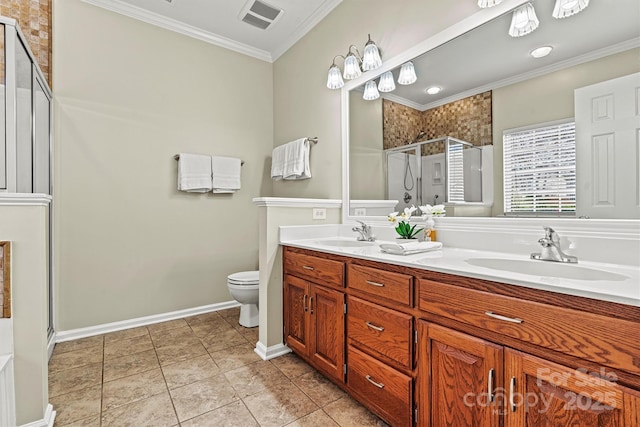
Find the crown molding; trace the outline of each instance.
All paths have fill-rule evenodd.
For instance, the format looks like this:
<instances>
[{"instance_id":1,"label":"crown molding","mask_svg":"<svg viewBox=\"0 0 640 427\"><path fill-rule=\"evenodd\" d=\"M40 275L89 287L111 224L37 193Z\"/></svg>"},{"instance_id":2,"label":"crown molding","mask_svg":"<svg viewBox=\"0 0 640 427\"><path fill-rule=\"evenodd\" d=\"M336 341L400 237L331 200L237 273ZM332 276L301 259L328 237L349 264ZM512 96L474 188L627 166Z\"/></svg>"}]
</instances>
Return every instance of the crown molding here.
<instances>
[{"instance_id":1,"label":"crown molding","mask_svg":"<svg viewBox=\"0 0 640 427\"><path fill-rule=\"evenodd\" d=\"M271 54L265 50L259 49L201 29L161 15L143 9L126 3L120 0L81 0L86 3L153 25L172 31L221 47L249 56L268 62L273 62Z\"/></svg>"},{"instance_id":2,"label":"crown molding","mask_svg":"<svg viewBox=\"0 0 640 427\"><path fill-rule=\"evenodd\" d=\"M385 93L380 95L381 97L390 101L415 109L419 111L425 111L424 106L418 103L399 96L392 93Z\"/></svg>"},{"instance_id":3,"label":"crown molding","mask_svg":"<svg viewBox=\"0 0 640 427\"><path fill-rule=\"evenodd\" d=\"M322 3L320 7L314 11L315 12L302 22L287 40L273 50L271 54L272 62L274 62L302 38L344 0L331 0Z\"/></svg>"}]
</instances>

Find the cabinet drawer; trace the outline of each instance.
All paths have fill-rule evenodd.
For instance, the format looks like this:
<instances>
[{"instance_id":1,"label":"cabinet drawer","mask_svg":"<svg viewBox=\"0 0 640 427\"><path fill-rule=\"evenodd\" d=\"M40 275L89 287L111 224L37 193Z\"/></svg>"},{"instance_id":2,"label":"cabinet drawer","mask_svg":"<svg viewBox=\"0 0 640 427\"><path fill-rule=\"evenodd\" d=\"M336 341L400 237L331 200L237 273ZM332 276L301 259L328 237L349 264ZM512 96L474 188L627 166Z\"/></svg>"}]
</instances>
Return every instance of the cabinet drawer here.
<instances>
[{"instance_id":1,"label":"cabinet drawer","mask_svg":"<svg viewBox=\"0 0 640 427\"><path fill-rule=\"evenodd\" d=\"M374 268L350 264L348 274L348 287L354 289L408 306L412 305L412 289L413 277L408 275L385 271Z\"/></svg>"},{"instance_id":2,"label":"cabinet drawer","mask_svg":"<svg viewBox=\"0 0 640 427\"><path fill-rule=\"evenodd\" d=\"M358 350L349 345L348 352L348 361L347 382L352 393L366 406L370 408L393 426L410 426L412 417L412 381L411 377L403 374Z\"/></svg>"},{"instance_id":3,"label":"cabinet drawer","mask_svg":"<svg viewBox=\"0 0 640 427\"><path fill-rule=\"evenodd\" d=\"M284 262L285 272L291 274L306 278L317 283L340 288L344 288L344 263L342 262L294 252L285 251Z\"/></svg>"},{"instance_id":4,"label":"cabinet drawer","mask_svg":"<svg viewBox=\"0 0 640 427\"><path fill-rule=\"evenodd\" d=\"M638 323L591 313L474 290L421 279L418 281L419 291L419 308L438 315L514 338L552 350L640 375L640 336Z\"/></svg>"},{"instance_id":5,"label":"cabinet drawer","mask_svg":"<svg viewBox=\"0 0 640 427\"><path fill-rule=\"evenodd\" d=\"M357 346L366 350L386 362L394 363L406 369L411 369L412 316L379 306L350 295L348 302L348 309L347 320L349 341Z\"/></svg>"}]
</instances>

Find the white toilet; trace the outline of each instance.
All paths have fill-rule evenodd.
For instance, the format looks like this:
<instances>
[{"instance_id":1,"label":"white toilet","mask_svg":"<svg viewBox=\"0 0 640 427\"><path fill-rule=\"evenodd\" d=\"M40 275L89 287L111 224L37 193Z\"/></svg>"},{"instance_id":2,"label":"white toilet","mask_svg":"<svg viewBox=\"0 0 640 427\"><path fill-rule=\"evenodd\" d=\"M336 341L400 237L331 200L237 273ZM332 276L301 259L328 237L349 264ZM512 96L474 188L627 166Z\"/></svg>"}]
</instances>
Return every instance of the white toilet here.
<instances>
[{"instance_id":1,"label":"white toilet","mask_svg":"<svg viewBox=\"0 0 640 427\"><path fill-rule=\"evenodd\" d=\"M259 320L258 312L259 292L259 271L244 271L229 275L227 282L228 288L230 293L235 300L242 304L240 311L239 324L248 328L258 326Z\"/></svg>"}]
</instances>

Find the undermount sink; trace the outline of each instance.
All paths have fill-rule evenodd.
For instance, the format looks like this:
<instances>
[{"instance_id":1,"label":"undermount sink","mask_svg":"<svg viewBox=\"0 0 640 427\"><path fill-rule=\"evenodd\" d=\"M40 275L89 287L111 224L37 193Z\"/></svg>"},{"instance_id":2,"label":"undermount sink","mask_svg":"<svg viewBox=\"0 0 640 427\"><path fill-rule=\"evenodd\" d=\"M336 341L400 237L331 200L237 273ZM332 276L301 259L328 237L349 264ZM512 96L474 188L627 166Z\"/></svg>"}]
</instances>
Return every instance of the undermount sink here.
<instances>
[{"instance_id":1,"label":"undermount sink","mask_svg":"<svg viewBox=\"0 0 640 427\"><path fill-rule=\"evenodd\" d=\"M568 279L590 281L623 281L628 279L627 276L602 270L584 267L575 264L530 260L521 260L497 258L472 258L464 260L467 264L492 269L536 276L543 276Z\"/></svg>"},{"instance_id":2,"label":"undermount sink","mask_svg":"<svg viewBox=\"0 0 640 427\"><path fill-rule=\"evenodd\" d=\"M372 246L376 243L367 241L349 240L341 240L320 240L315 243L322 245L336 247L341 247L345 248L352 247L363 247Z\"/></svg>"}]
</instances>

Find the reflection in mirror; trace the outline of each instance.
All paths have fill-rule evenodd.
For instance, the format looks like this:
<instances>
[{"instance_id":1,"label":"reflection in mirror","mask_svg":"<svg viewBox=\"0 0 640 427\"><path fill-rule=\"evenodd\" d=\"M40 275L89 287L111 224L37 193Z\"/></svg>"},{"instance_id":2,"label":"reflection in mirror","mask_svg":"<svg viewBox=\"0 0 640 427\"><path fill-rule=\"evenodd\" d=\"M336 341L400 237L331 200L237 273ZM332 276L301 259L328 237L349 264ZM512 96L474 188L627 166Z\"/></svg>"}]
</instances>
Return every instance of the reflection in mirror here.
<instances>
[{"instance_id":1,"label":"reflection in mirror","mask_svg":"<svg viewBox=\"0 0 640 427\"><path fill-rule=\"evenodd\" d=\"M639 218L640 192L638 178L639 149L631 131L610 130L611 137L597 139L598 132L586 124L595 113L590 107L607 108L607 103L593 104L596 94L574 106L576 93L597 93L584 88L640 72L640 11L635 0L621 0L614 2L594 1L581 13L561 20L552 18L553 2L536 2L534 6L540 20L540 27L528 36L513 38L507 35L512 14L507 13L414 59L418 80L414 85L402 86L374 101L363 101L361 87L349 92L349 215L377 216L411 204L447 202L447 216L499 216L505 214L504 201L503 135L516 129L541 127L562 120L575 122L577 216L586 215L592 218ZM428 144L418 151L412 143L451 137L472 144L476 149L462 149L462 159L469 157L468 165L448 166L444 148ZM539 58L531 57L530 52L541 46L553 47L549 55ZM462 170L462 176L452 190L450 172ZM623 200L632 200L636 208L617 209L617 204ZM554 212L524 212L525 216L554 215ZM443 89L437 94L429 94L426 90L434 85ZM480 155L475 165L466 151ZM526 184L535 191L541 182L531 181ZM448 151L449 163L458 154ZM640 128L636 115L631 127ZM631 78L631 88L639 78ZM399 72L391 69L396 80ZM543 193L547 200L555 196Z\"/></svg>"}]
</instances>

